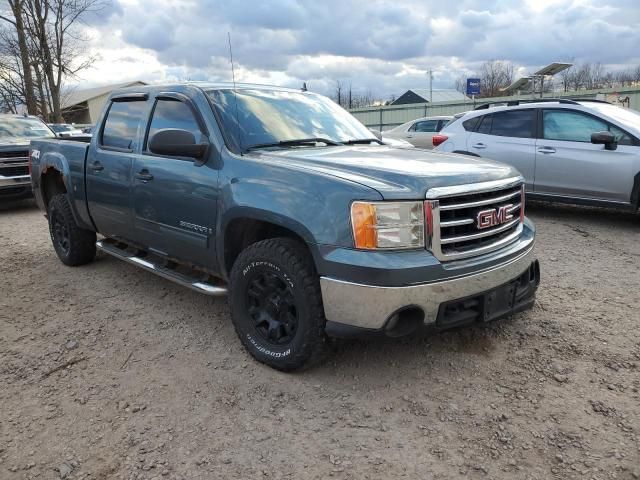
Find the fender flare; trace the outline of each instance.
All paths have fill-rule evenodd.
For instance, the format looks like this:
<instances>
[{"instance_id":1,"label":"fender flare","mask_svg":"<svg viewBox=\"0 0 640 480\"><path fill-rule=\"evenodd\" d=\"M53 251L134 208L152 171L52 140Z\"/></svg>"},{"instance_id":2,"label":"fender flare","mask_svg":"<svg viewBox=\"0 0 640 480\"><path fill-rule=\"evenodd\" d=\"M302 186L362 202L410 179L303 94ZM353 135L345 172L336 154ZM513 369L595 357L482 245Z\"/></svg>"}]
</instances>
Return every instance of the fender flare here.
<instances>
[{"instance_id":1,"label":"fender flare","mask_svg":"<svg viewBox=\"0 0 640 480\"><path fill-rule=\"evenodd\" d=\"M298 221L275 212L254 207L248 206L236 206L228 210L220 220L218 224L216 247L216 254L219 265L223 271L225 268L225 240L228 226L232 221L240 218L244 218L273 224L290 231L302 239L315 256L314 248L312 248L316 243L313 235L310 230Z\"/></svg>"}]
</instances>

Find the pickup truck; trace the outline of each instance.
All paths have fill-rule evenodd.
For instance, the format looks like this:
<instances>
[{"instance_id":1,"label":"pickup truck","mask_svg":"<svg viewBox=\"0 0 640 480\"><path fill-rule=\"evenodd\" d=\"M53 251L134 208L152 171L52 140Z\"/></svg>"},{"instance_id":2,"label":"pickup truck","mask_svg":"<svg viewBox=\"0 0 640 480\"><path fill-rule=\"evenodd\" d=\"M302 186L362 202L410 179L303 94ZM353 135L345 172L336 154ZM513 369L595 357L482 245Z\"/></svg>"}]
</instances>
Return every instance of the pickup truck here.
<instances>
[{"instance_id":1,"label":"pickup truck","mask_svg":"<svg viewBox=\"0 0 640 480\"><path fill-rule=\"evenodd\" d=\"M523 179L513 167L481 159L385 145L351 115L325 97L310 92L267 86L193 83L123 89L111 94L91 139L52 139L32 142L30 158L33 188L38 204L47 214L53 246L62 263L73 267L93 261L97 249L209 296L228 296L232 322L242 343L257 360L285 372L302 368L322 358L332 338L375 334L394 337L493 320L532 307L539 280L539 266L534 253L534 226L525 216Z\"/></svg>"},{"instance_id":2,"label":"pickup truck","mask_svg":"<svg viewBox=\"0 0 640 480\"><path fill-rule=\"evenodd\" d=\"M37 117L11 114L0 114L0 201L26 198L31 196L31 180L28 167L30 141L35 138L41 138L54 137L54 133Z\"/></svg>"}]
</instances>

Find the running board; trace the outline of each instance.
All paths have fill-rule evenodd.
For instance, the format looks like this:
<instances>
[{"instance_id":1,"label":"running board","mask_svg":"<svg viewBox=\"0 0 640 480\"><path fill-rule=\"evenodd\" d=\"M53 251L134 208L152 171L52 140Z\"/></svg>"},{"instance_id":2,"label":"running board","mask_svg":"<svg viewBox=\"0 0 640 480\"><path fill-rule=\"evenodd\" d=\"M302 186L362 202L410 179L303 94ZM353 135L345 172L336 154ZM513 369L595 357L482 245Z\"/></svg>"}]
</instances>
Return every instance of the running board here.
<instances>
[{"instance_id":1,"label":"running board","mask_svg":"<svg viewBox=\"0 0 640 480\"><path fill-rule=\"evenodd\" d=\"M211 296L226 296L228 292L226 287L199 280L198 278L178 272L159 263L155 263L149 259L142 258L128 250L126 245L122 248L120 243L111 239L104 239L96 242L96 247L100 250L119 259L142 268L190 289Z\"/></svg>"}]
</instances>

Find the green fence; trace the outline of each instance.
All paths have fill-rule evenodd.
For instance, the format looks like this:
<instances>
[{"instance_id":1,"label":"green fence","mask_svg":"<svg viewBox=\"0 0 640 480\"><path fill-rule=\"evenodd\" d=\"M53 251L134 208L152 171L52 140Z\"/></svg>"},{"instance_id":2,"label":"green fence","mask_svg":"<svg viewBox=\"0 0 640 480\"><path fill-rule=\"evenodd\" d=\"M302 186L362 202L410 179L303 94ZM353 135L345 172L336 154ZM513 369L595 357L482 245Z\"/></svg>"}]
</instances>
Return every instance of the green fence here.
<instances>
[{"instance_id":1,"label":"green fence","mask_svg":"<svg viewBox=\"0 0 640 480\"><path fill-rule=\"evenodd\" d=\"M464 102L458 101L402 105L360 108L351 110L352 114L368 127L383 131L414 119L428 116L447 115L452 115L472 109L489 101L512 101L518 99L531 99L532 95L523 95L519 96L501 97L487 99L478 99L474 102L470 100ZM586 90L575 92L568 92L545 94L545 97L562 98L592 98L616 102L619 98L625 99L624 106L640 111L640 87L629 87L614 89Z\"/></svg>"}]
</instances>

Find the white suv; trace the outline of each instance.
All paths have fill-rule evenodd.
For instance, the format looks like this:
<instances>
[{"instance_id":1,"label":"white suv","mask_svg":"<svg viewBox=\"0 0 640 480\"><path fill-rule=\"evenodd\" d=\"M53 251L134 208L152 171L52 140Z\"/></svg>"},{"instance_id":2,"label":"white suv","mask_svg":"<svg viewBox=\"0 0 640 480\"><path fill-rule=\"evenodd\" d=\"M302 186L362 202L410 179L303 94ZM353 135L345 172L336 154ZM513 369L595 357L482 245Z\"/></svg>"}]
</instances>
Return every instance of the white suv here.
<instances>
[{"instance_id":1,"label":"white suv","mask_svg":"<svg viewBox=\"0 0 640 480\"><path fill-rule=\"evenodd\" d=\"M533 102L514 102L501 106L484 105L475 110L458 116L432 139L437 151L459 153L493 159L516 167L525 178L529 198L638 210L640 196L640 113L604 102L593 100L546 99Z\"/></svg>"}]
</instances>

